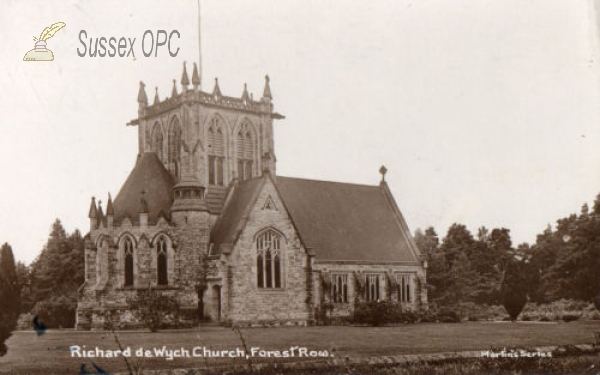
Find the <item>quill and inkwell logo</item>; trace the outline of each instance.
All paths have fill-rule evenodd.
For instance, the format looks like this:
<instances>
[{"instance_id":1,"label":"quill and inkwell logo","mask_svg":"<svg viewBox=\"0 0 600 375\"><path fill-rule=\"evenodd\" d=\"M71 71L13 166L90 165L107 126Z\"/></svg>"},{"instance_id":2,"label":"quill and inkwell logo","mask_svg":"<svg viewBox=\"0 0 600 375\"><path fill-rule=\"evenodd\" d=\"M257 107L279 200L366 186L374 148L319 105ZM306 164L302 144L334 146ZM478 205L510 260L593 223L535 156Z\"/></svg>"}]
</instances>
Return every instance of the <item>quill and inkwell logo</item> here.
<instances>
[{"instance_id":1,"label":"quill and inkwell logo","mask_svg":"<svg viewBox=\"0 0 600 375\"><path fill-rule=\"evenodd\" d=\"M59 30L67 25L63 22L57 22L48 27L44 29L39 38L34 37L35 44L35 48L27 52L22 61L54 61L54 56L52 51L46 48L47 43L45 42L49 39Z\"/></svg>"}]
</instances>

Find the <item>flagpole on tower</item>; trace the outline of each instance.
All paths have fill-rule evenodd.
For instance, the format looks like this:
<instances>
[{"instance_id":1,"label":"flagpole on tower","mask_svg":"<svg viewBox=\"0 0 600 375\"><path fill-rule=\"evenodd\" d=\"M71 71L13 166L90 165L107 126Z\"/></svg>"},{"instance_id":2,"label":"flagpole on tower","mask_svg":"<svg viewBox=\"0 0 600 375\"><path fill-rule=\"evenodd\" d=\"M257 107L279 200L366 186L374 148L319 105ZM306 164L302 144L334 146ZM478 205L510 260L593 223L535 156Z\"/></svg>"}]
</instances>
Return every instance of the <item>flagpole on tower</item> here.
<instances>
[{"instance_id":1,"label":"flagpole on tower","mask_svg":"<svg viewBox=\"0 0 600 375\"><path fill-rule=\"evenodd\" d=\"M198 66L199 77L200 79L199 88L201 91L202 73L202 54L201 49L202 51L201 44L201 8L200 4L201 0L197 0L198 16L198 34L199 52L198 50L199 55Z\"/></svg>"}]
</instances>

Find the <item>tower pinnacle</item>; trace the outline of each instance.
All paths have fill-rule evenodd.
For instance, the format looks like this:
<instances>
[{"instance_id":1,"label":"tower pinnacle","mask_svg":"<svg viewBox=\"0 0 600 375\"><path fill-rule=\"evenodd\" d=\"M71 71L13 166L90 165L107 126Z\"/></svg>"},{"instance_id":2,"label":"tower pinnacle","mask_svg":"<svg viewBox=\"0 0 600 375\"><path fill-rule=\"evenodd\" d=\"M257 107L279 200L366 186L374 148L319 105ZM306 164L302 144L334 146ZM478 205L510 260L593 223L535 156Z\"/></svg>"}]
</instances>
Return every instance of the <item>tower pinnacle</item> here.
<instances>
[{"instance_id":1,"label":"tower pinnacle","mask_svg":"<svg viewBox=\"0 0 600 375\"><path fill-rule=\"evenodd\" d=\"M200 78L198 71L198 68L196 63L194 63L194 65L192 77L192 82L194 89L194 90L198 90L199 87L201 83Z\"/></svg>"},{"instance_id":2,"label":"tower pinnacle","mask_svg":"<svg viewBox=\"0 0 600 375\"><path fill-rule=\"evenodd\" d=\"M273 99L272 98L272 96L270 86L270 79L268 75L266 75L265 78L265 85L263 93L263 98Z\"/></svg>"},{"instance_id":3,"label":"tower pinnacle","mask_svg":"<svg viewBox=\"0 0 600 375\"><path fill-rule=\"evenodd\" d=\"M184 60L183 67L183 71L181 79L181 84L184 92L185 91L186 91L190 83L189 80L186 67L186 63Z\"/></svg>"},{"instance_id":4,"label":"tower pinnacle","mask_svg":"<svg viewBox=\"0 0 600 375\"><path fill-rule=\"evenodd\" d=\"M145 85L141 80L139 83L138 100L138 104L141 106L145 106L148 104L148 100L145 91Z\"/></svg>"}]
</instances>

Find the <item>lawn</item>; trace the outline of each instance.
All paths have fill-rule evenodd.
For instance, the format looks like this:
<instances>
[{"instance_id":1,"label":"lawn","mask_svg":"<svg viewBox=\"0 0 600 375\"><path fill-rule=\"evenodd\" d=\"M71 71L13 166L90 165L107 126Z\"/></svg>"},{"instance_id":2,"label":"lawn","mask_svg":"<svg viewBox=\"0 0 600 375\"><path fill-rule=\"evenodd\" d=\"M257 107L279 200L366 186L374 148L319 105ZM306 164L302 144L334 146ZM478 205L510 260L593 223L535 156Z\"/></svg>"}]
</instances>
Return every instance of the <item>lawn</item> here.
<instances>
[{"instance_id":1,"label":"lawn","mask_svg":"<svg viewBox=\"0 0 600 375\"><path fill-rule=\"evenodd\" d=\"M335 357L362 357L464 351L506 347L532 347L592 343L593 337L592 332L600 330L600 321L579 321L570 323L508 322L468 322L457 324L426 323L391 327L309 327L249 328L241 330L248 348L257 347L272 350L286 350L293 346L306 347L310 350L335 350ZM113 372L125 371L125 366L122 358L72 358L68 346L77 345L92 349L114 350L119 348L110 332L80 332L69 330L51 330L39 337L33 332L16 332L8 341L8 354L0 359L0 371L14 370L18 373L41 374L51 372L78 375L81 363L87 363L89 369L92 361ZM231 329L213 326L193 330L160 332L118 332L123 347L151 349L155 347L184 348L190 351L197 346L233 350L243 347L239 336ZM213 364L242 363L243 359L185 358L176 358L170 361L164 358L143 358L140 364L145 368L181 368L200 367ZM132 362L140 361L133 357ZM255 357L253 361L261 361Z\"/></svg>"}]
</instances>

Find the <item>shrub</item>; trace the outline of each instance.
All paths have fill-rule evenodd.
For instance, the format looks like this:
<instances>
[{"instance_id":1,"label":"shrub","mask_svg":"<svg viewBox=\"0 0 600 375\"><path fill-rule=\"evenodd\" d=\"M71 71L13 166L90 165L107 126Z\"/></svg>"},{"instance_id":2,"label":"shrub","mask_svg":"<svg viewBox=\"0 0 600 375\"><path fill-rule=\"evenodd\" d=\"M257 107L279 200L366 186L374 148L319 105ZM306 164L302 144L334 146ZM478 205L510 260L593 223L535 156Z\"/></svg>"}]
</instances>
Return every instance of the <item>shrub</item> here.
<instances>
[{"instance_id":1,"label":"shrub","mask_svg":"<svg viewBox=\"0 0 600 375\"><path fill-rule=\"evenodd\" d=\"M352 322L360 324L367 324L373 326L378 326L390 323L399 323L403 322L408 323L413 323L418 320L419 316L410 310L403 310L401 304L397 302L385 301L371 301L373 302L358 303L355 307Z\"/></svg>"},{"instance_id":2,"label":"shrub","mask_svg":"<svg viewBox=\"0 0 600 375\"><path fill-rule=\"evenodd\" d=\"M325 302L315 307L315 317L317 325L327 325L331 324L331 312L333 311L334 307L333 303L329 302Z\"/></svg>"},{"instance_id":3,"label":"shrub","mask_svg":"<svg viewBox=\"0 0 600 375\"><path fill-rule=\"evenodd\" d=\"M562 316L562 320L565 322L575 321L579 320L580 316L578 315L571 314L567 314Z\"/></svg>"},{"instance_id":4,"label":"shrub","mask_svg":"<svg viewBox=\"0 0 600 375\"><path fill-rule=\"evenodd\" d=\"M155 289L139 290L136 296L128 300L129 306L133 313L151 332L155 332L160 328L165 328L171 326L177 326L179 319L179 305L176 299L170 296L163 295Z\"/></svg>"},{"instance_id":5,"label":"shrub","mask_svg":"<svg viewBox=\"0 0 600 375\"><path fill-rule=\"evenodd\" d=\"M437 315L437 319L439 322L448 323L457 323L461 322L461 319L459 314L455 311L448 308L445 308L440 310Z\"/></svg>"},{"instance_id":6,"label":"shrub","mask_svg":"<svg viewBox=\"0 0 600 375\"><path fill-rule=\"evenodd\" d=\"M437 322L437 312L432 309L422 312L419 316L419 322Z\"/></svg>"},{"instance_id":7,"label":"shrub","mask_svg":"<svg viewBox=\"0 0 600 375\"><path fill-rule=\"evenodd\" d=\"M7 346L5 345L5 341L12 335L12 331L15 327L17 322L14 314L5 312L0 310L0 357L6 354L7 350Z\"/></svg>"},{"instance_id":8,"label":"shrub","mask_svg":"<svg viewBox=\"0 0 600 375\"><path fill-rule=\"evenodd\" d=\"M77 304L76 300L63 296L57 298L52 300L46 300L36 303L33 309L33 315L37 315L40 322L41 322L48 328L70 328L74 327L76 320L76 312Z\"/></svg>"},{"instance_id":9,"label":"shrub","mask_svg":"<svg viewBox=\"0 0 600 375\"><path fill-rule=\"evenodd\" d=\"M598 311L599 309L600 311L600 294L598 294L594 299L594 305Z\"/></svg>"},{"instance_id":10,"label":"shrub","mask_svg":"<svg viewBox=\"0 0 600 375\"><path fill-rule=\"evenodd\" d=\"M523 321L530 321L532 320L530 316L526 314L524 314L521 319Z\"/></svg>"}]
</instances>

